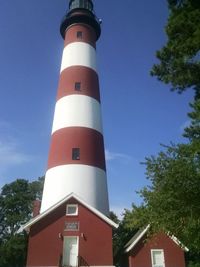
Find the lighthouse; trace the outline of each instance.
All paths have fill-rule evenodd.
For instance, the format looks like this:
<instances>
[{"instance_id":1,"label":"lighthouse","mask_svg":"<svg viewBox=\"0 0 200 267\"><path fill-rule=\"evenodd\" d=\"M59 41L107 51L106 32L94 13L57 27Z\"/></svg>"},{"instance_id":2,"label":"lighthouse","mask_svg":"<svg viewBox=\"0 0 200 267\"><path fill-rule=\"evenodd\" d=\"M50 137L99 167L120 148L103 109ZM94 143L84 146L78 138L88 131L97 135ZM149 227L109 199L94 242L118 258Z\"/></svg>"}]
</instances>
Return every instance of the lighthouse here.
<instances>
[{"instance_id":1,"label":"lighthouse","mask_svg":"<svg viewBox=\"0 0 200 267\"><path fill-rule=\"evenodd\" d=\"M70 193L74 192L93 207L107 215L109 210L105 160L103 134L102 128L99 86L96 57L96 42L100 36L101 32L100 23L94 14L93 9L93 4L91 0L79 1L81 0L71 0L69 4L69 11L61 24L60 30L61 34L64 39L64 47L60 72L60 79L59 83L52 130L51 143L48 162L48 169L46 173L41 210L43 212Z\"/></svg>"},{"instance_id":2,"label":"lighthouse","mask_svg":"<svg viewBox=\"0 0 200 267\"><path fill-rule=\"evenodd\" d=\"M41 207L37 200L34 204L33 218L21 228L29 233L27 259L27 267L48 267L113 266L112 229L118 227L109 217L109 209L105 157L101 113L101 107L96 57L96 43L101 34L100 22L95 15L92 0L70 0L68 10L60 26L60 32L64 42L64 46L61 63L60 74L52 129L50 146Z\"/></svg>"},{"instance_id":3,"label":"lighthouse","mask_svg":"<svg viewBox=\"0 0 200 267\"><path fill-rule=\"evenodd\" d=\"M93 4L91 0L71 0L69 3L69 10L63 20L60 27L61 34L64 39L64 46L60 71L60 77L54 115L47 171L46 174L42 201L41 212L43 212L72 192L79 196L90 205L107 215L109 210L107 184L105 161L103 134L102 126L100 96L96 57L96 42L100 36L101 32L100 23L96 17L93 10Z\"/></svg>"}]
</instances>

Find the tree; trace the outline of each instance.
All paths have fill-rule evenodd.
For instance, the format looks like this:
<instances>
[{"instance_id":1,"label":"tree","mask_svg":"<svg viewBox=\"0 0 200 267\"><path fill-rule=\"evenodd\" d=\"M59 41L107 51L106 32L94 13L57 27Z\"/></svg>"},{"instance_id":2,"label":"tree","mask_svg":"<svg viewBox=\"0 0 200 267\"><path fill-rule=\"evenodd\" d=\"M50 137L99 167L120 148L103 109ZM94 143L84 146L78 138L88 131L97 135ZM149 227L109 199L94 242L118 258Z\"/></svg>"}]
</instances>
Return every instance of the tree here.
<instances>
[{"instance_id":1,"label":"tree","mask_svg":"<svg viewBox=\"0 0 200 267\"><path fill-rule=\"evenodd\" d=\"M17 234L17 230L32 217L32 208L33 200L37 199L41 199L41 191L43 184L44 178L42 177L37 180L39 181L29 182L23 179L18 179L12 183L4 185L0 194L0 267L21 267L25 265L26 255L27 240L27 236L25 232Z\"/></svg>"},{"instance_id":2,"label":"tree","mask_svg":"<svg viewBox=\"0 0 200 267\"><path fill-rule=\"evenodd\" d=\"M123 220L121 221L118 219L116 215L112 212L110 218L114 220L119 226L118 228L114 230L113 235L113 247L114 265L117 266L123 266L124 264L124 247L126 243L130 240L137 231L138 229L133 226L133 224L129 224L127 223L127 219L129 215L130 211L126 210L124 212Z\"/></svg>"},{"instance_id":3,"label":"tree","mask_svg":"<svg viewBox=\"0 0 200 267\"><path fill-rule=\"evenodd\" d=\"M32 196L33 194L34 200L42 200L43 187L44 183L44 176L40 177L39 176L38 180L34 181L30 183L29 184L30 189Z\"/></svg>"},{"instance_id":4,"label":"tree","mask_svg":"<svg viewBox=\"0 0 200 267\"><path fill-rule=\"evenodd\" d=\"M140 194L143 199L143 203L138 207L133 206L133 209L126 214L125 228L133 229L137 227L140 228L149 224L151 225L151 233L165 232L174 235L185 245L191 250L188 256L188 261L192 261L190 266L196 266L195 264L199 263L200 253L200 168L200 148L197 152L196 144L180 144L176 145L165 146L163 151L162 151L156 156L147 157L145 162L147 171L146 173L151 182L151 186L146 187L141 190Z\"/></svg>"},{"instance_id":5,"label":"tree","mask_svg":"<svg viewBox=\"0 0 200 267\"><path fill-rule=\"evenodd\" d=\"M4 240L8 237L6 236L10 236L14 235L21 225L22 224L23 224L30 218L31 214L31 208L33 197L34 197L31 192L30 189L28 181L22 179L18 179L10 184L6 184L2 189L1 195L0 198L0 204L2 212L1 221L1 235Z\"/></svg>"},{"instance_id":6,"label":"tree","mask_svg":"<svg viewBox=\"0 0 200 267\"><path fill-rule=\"evenodd\" d=\"M200 0L168 0L170 12L167 24L165 28L166 33L168 38L166 45L156 53L157 58L159 61L159 63L154 65L151 71L151 75L156 76L161 81L167 84L171 84L172 90L176 90L180 93L189 88L193 88L198 99L200 96L200 25Z\"/></svg>"},{"instance_id":7,"label":"tree","mask_svg":"<svg viewBox=\"0 0 200 267\"><path fill-rule=\"evenodd\" d=\"M132 211L127 212L125 224L130 228L146 226L149 222L153 234L162 231L173 234L184 244L190 248L190 254L188 255L189 267L194 266L198 267L200 255L200 168L200 133L199 129L200 125L200 99L197 99L192 106L193 110L189 114L191 121L190 125L184 130L184 136L188 139L188 143L182 144L172 144L168 146L163 145L163 150L156 156L147 157L145 162L147 178L151 181L151 185L142 189L139 193L143 199L143 203L139 207L133 206Z\"/></svg>"},{"instance_id":8,"label":"tree","mask_svg":"<svg viewBox=\"0 0 200 267\"><path fill-rule=\"evenodd\" d=\"M195 99L197 100L192 104L189 105L193 108L193 111L189 113L188 114L189 118L191 119L191 123L189 127L185 128L184 136L190 140L190 142L196 143L200 142L200 97L199 99Z\"/></svg>"},{"instance_id":9,"label":"tree","mask_svg":"<svg viewBox=\"0 0 200 267\"><path fill-rule=\"evenodd\" d=\"M167 147L165 151L160 152L157 157L151 157L146 159L147 175L151 181L152 185L141 190L140 193L144 200L145 210L145 219L148 214L148 220L153 228L154 232L163 231L172 233L176 236L185 244L190 247L190 249L197 252L200 251L200 208L199 204L200 200L200 150L198 155L192 145L184 144L180 145L174 145Z\"/></svg>"},{"instance_id":10,"label":"tree","mask_svg":"<svg viewBox=\"0 0 200 267\"><path fill-rule=\"evenodd\" d=\"M199 236L200 224L200 212L198 205L200 198L200 188L199 190L200 181L200 85L200 0L168 0L169 10L169 15L167 24L165 30L168 38L165 46L158 51L156 55L159 63L154 65L151 71L152 75L157 77L161 81L172 86L172 90L177 91L180 93L188 89L194 89L195 95L194 103L190 104L193 110L188 115L191 121L190 126L185 129L184 136L189 139L187 144L182 144L166 146L164 151L160 152L158 156L154 157L150 157L146 159L147 175L152 182L152 188L145 188L140 192L144 200L144 206L145 212L153 223L155 229L158 228L169 229L179 236L186 244L188 243L192 253L192 264L197 266L199 262L200 234ZM163 212L165 208L169 212Z\"/></svg>"},{"instance_id":11,"label":"tree","mask_svg":"<svg viewBox=\"0 0 200 267\"><path fill-rule=\"evenodd\" d=\"M163 145L162 151L156 156L147 157L144 163L146 166L146 176L151 181L151 185L143 188L139 193L144 202L138 207L133 205L131 211L126 211L126 216L123 222L123 226L127 229L141 228L150 223L152 234L162 231L173 234L185 245L189 247L190 252L187 256L188 263L188 267L199 267L200 251L200 163L200 99L196 99L193 105L191 104L192 110L188 115L191 121L189 126L185 128L184 135L187 139L187 143L181 144L170 144L169 146Z\"/></svg>"},{"instance_id":12,"label":"tree","mask_svg":"<svg viewBox=\"0 0 200 267\"><path fill-rule=\"evenodd\" d=\"M21 267L25 266L26 257L27 245L27 236L24 232L23 234L17 235L17 234L12 236L8 239L2 243L1 242L0 249L0 266L3 267Z\"/></svg>"}]
</instances>

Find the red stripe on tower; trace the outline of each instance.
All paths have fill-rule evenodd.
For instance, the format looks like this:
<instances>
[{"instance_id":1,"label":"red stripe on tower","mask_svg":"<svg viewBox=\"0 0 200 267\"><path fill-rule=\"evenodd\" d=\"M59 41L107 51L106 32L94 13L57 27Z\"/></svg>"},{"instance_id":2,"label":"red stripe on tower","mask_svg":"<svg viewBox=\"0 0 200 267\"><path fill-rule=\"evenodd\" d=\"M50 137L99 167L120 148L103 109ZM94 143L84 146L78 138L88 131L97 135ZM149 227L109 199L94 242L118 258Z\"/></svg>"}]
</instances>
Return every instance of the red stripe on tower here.
<instances>
[{"instance_id":1,"label":"red stripe on tower","mask_svg":"<svg viewBox=\"0 0 200 267\"><path fill-rule=\"evenodd\" d=\"M80 1L78 6L76 6L76 1L70 1L70 10L64 19L61 25L61 34L65 40L61 66L60 77L54 116L51 141L48 164L48 168L46 173L41 210L43 212L69 194L74 193L83 199L88 204L107 215L109 210L105 161L104 145L102 129L99 84L96 62L96 42L100 35L100 25L92 11L93 9L92 2L88 1L88 7L80 8Z\"/></svg>"},{"instance_id":2,"label":"red stripe on tower","mask_svg":"<svg viewBox=\"0 0 200 267\"><path fill-rule=\"evenodd\" d=\"M100 102L99 87L99 85L98 76L96 72L87 67L81 66L72 66L62 71L61 76L60 74L60 79L58 88L57 99L58 100L63 97L69 95L75 95L73 94L84 95L89 96L94 98L98 101ZM77 77L81 77L81 81L77 78Z\"/></svg>"}]
</instances>

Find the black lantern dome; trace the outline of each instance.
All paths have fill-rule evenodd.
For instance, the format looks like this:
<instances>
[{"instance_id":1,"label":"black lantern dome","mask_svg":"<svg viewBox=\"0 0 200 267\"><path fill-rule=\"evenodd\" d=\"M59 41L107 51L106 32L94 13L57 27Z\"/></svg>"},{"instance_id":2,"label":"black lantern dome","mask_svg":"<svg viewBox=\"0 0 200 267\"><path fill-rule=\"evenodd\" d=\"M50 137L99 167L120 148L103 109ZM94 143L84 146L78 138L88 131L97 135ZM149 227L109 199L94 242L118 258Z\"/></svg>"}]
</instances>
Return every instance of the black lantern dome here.
<instances>
[{"instance_id":1,"label":"black lantern dome","mask_svg":"<svg viewBox=\"0 0 200 267\"><path fill-rule=\"evenodd\" d=\"M63 20L60 27L60 31L63 38L65 38L65 32L68 27L73 24L78 23L82 23L87 24L92 27L95 31L96 35L96 40L100 37L101 31L100 23L99 19L95 16L93 8L93 4L92 0L70 0L69 5L69 10Z\"/></svg>"}]
</instances>

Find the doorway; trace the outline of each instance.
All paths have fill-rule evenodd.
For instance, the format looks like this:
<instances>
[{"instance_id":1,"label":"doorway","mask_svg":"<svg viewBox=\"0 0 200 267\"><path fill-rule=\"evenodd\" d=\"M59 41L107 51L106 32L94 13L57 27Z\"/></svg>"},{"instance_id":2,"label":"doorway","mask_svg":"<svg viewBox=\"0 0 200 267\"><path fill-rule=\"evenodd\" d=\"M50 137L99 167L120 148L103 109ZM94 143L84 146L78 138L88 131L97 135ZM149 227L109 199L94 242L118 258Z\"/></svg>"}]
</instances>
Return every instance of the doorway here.
<instances>
[{"instance_id":1,"label":"doorway","mask_svg":"<svg viewBox=\"0 0 200 267\"><path fill-rule=\"evenodd\" d=\"M72 237L64 237L63 252L63 266L69 266L76 267L78 262L78 237L74 237L70 236Z\"/></svg>"}]
</instances>

